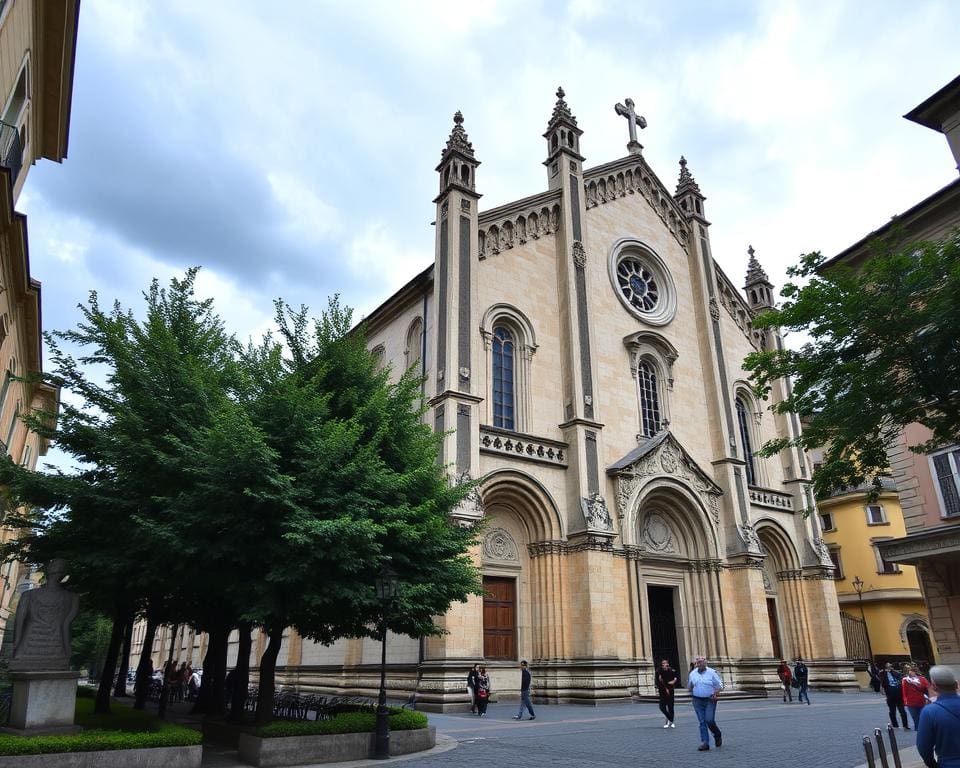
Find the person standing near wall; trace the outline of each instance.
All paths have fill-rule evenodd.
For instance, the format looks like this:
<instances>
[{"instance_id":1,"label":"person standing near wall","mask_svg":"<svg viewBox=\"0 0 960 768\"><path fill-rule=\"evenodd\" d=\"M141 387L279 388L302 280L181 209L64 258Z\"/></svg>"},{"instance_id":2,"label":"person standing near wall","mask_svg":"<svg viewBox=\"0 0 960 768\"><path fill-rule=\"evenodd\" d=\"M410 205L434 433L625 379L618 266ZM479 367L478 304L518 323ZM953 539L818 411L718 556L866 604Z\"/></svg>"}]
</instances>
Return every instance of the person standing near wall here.
<instances>
[{"instance_id":1,"label":"person standing near wall","mask_svg":"<svg viewBox=\"0 0 960 768\"><path fill-rule=\"evenodd\" d=\"M471 705L470 713L476 713L477 702L476 689L477 691L478 664L474 664L468 673L466 680L466 685L468 693L470 697Z\"/></svg>"},{"instance_id":2,"label":"person standing near wall","mask_svg":"<svg viewBox=\"0 0 960 768\"><path fill-rule=\"evenodd\" d=\"M919 729L919 722L922 710L929 701L929 684L925 677L919 673L917 665L909 664L904 666L904 675L901 681L901 689L903 701L912 718L915 729Z\"/></svg>"},{"instance_id":3,"label":"person standing near wall","mask_svg":"<svg viewBox=\"0 0 960 768\"><path fill-rule=\"evenodd\" d=\"M530 698L531 674L528 669L528 664L526 660L520 662L521 672L521 688L520 693L521 699L518 713L514 718L516 721L522 719L524 708L528 710L530 715L529 719L534 721L535 715Z\"/></svg>"},{"instance_id":4,"label":"person standing near wall","mask_svg":"<svg viewBox=\"0 0 960 768\"><path fill-rule=\"evenodd\" d=\"M900 673L894 669L891 663L887 662L881 675L881 684L888 707L890 724L897 729L897 711L899 711L905 731L910 730L907 721L907 717L903 702L901 682L902 677Z\"/></svg>"}]
</instances>

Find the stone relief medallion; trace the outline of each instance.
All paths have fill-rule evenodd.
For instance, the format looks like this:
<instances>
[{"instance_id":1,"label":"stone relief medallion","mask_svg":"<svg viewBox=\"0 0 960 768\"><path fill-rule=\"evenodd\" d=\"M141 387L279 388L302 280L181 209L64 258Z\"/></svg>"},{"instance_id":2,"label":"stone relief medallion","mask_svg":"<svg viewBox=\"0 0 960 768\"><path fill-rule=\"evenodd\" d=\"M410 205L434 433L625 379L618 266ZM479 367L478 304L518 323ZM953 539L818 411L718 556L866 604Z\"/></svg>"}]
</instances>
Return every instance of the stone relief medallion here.
<instances>
[{"instance_id":1,"label":"stone relief medallion","mask_svg":"<svg viewBox=\"0 0 960 768\"><path fill-rule=\"evenodd\" d=\"M643 533L643 543L650 549L658 552L671 553L677 551L673 539L673 534L671 528L662 516L656 513L648 513L645 518Z\"/></svg>"},{"instance_id":2,"label":"stone relief medallion","mask_svg":"<svg viewBox=\"0 0 960 768\"><path fill-rule=\"evenodd\" d=\"M671 446L667 445L662 449L660 458L661 466L664 472L671 475L677 474L680 462L680 458L675 449Z\"/></svg>"},{"instance_id":3,"label":"stone relief medallion","mask_svg":"<svg viewBox=\"0 0 960 768\"><path fill-rule=\"evenodd\" d=\"M519 562L518 549L514 540L509 532L501 528L494 528L488 532L484 539L483 546L483 555L486 560L494 560L502 562Z\"/></svg>"}]
</instances>

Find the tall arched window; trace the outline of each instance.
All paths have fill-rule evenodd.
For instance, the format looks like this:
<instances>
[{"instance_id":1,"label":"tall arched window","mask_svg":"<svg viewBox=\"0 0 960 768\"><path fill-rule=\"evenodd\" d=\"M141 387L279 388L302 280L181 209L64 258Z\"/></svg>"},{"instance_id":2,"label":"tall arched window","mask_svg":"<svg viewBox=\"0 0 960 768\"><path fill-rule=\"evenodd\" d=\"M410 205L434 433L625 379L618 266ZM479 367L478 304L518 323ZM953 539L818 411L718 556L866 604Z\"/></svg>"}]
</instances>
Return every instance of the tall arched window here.
<instances>
[{"instance_id":1,"label":"tall arched window","mask_svg":"<svg viewBox=\"0 0 960 768\"><path fill-rule=\"evenodd\" d=\"M660 431L661 423L661 416L658 385L656 369L648 360L641 360L637 367L637 372L639 392L640 414L640 424L641 434L646 437L652 437Z\"/></svg>"},{"instance_id":2,"label":"tall arched window","mask_svg":"<svg viewBox=\"0 0 960 768\"><path fill-rule=\"evenodd\" d=\"M736 411L741 443L744 455L746 474L748 485L756 485L756 480L755 465L751 439L750 435L749 416L747 407L742 398L737 397L735 403Z\"/></svg>"},{"instance_id":3,"label":"tall arched window","mask_svg":"<svg viewBox=\"0 0 960 768\"><path fill-rule=\"evenodd\" d=\"M417 376L421 376L421 371L423 356L423 324L422 319L418 317L411 324L408 330L406 342L406 369L415 368L414 372Z\"/></svg>"},{"instance_id":4,"label":"tall arched window","mask_svg":"<svg viewBox=\"0 0 960 768\"><path fill-rule=\"evenodd\" d=\"M515 340L510 330L502 325L494 328L493 339L493 415L494 427L515 430Z\"/></svg>"}]
</instances>

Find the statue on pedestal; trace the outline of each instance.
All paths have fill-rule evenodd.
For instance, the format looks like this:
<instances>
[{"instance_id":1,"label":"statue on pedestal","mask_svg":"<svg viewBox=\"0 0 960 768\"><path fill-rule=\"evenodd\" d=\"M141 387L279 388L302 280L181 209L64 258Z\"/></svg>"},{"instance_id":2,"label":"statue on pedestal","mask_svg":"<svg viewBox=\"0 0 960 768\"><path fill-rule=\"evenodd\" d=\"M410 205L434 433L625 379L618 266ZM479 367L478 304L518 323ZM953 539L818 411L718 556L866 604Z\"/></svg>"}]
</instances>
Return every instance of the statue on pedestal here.
<instances>
[{"instance_id":1,"label":"statue on pedestal","mask_svg":"<svg viewBox=\"0 0 960 768\"><path fill-rule=\"evenodd\" d=\"M79 599L77 595L64 589L61 582L67 571L66 561L61 559L50 560L45 570L46 583L39 588L27 591L21 596L16 614L13 649L10 667L11 671L51 671L68 670L71 653L71 624L78 611Z\"/></svg>"}]
</instances>

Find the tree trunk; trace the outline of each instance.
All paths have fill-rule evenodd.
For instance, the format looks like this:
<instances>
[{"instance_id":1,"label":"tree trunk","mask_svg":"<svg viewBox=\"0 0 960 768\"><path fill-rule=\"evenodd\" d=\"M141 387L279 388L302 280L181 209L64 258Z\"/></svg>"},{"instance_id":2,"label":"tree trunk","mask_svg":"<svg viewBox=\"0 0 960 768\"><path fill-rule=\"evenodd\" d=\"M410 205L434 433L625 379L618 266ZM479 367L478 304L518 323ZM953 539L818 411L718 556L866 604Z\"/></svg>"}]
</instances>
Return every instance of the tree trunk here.
<instances>
[{"instance_id":1,"label":"tree trunk","mask_svg":"<svg viewBox=\"0 0 960 768\"><path fill-rule=\"evenodd\" d=\"M204 671L201 690L201 696L196 711L203 712L208 718L217 718L225 716L225 704L224 689L226 678L227 651L230 628L226 626L210 628L208 635L208 649L204 661Z\"/></svg>"},{"instance_id":2,"label":"tree trunk","mask_svg":"<svg viewBox=\"0 0 960 768\"><path fill-rule=\"evenodd\" d=\"M151 661L152 649L157 626L157 620L154 612L148 608L146 617L147 621L139 660L136 673L135 688L135 698L134 709L145 709L145 703L149 692L153 670Z\"/></svg>"},{"instance_id":3,"label":"tree trunk","mask_svg":"<svg viewBox=\"0 0 960 768\"><path fill-rule=\"evenodd\" d=\"M167 662L163 669L163 678L160 699L158 705L158 717L164 720L170 691L170 685L171 669L173 666L173 658L174 654L178 629L178 625L174 625L172 628Z\"/></svg>"},{"instance_id":4,"label":"tree trunk","mask_svg":"<svg viewBox=\"0 0 960 768\"><path fill-rule=\"evenodd\" d=\"M134 623L134 619L132 615L127 615L124 630L122 648L118 667L117 680L113 695L116 697L127 697L127 677L129 670L129 660L131 652L132 636Z\"/></svg>"},{"instance_id":5,"label":"tree trunk","mask_svg":"<svg viewBox=\"0 0 960 768\"><path fill-rule=\"evenodd\" d=\"M239 635L237 664L234 671L233 686L231 693L230 712L229 719L233 722L242 722L244 714L244 706L249 684L249 661L252 644L252 626L250 622L244 621L238 625Z\"/></svg>"},{"instance_id":6,"label":"tree trunk","mask_svg":"<svg viewBox=\"0 0 960 768\"><path fill-rule=\"evenodd\" d=\"M120 652L126 620L126 611L117 611L117 615L114 620L106 656L100 678L95 707L95 714L110 714L110 699L113 686L113 677L115 673L117 662L117 658Z\"/></svg>"},{"instance_id":7,"label":"tree trunk","mask_svg":"<svg viewBox=\"0 0 960 768\"><path fill-rule=\"evenodd\" d=\"M261 725L270 723L273 719L273 702L275 690L275 676L276 662L281 646L283 627L269 629L269 641L261 659L260 666L258 702L256 716L256 722Z\"/></svg>"}]
</instances>

